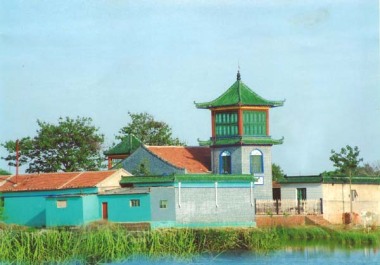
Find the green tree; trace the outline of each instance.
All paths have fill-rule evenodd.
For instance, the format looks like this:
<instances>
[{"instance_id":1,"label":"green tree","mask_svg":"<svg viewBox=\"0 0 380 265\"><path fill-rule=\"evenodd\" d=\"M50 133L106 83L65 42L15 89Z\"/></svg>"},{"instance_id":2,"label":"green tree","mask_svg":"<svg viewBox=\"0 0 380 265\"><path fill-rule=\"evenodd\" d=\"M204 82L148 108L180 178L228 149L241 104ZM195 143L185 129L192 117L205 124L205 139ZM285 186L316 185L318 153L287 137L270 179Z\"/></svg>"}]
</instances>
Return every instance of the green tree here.
<instances>
[{"instance_id":1,"label":"green tree","mask_svg":"<svg viewBox=\"0 0 380 265\"><path fill-rule=\"evenodd\" d=\"M143 113L134 113L128 112L131 119L131 122L124 127L119 130L120 135L115 138L119 139L123 139L126 135L131 134L135 136L143 143L149 145L155 145L159 146L166 145L184 145L184 143L177 138L172 137L172 131L168 124L164 122L160 121L156 121L153 116L145 112Z\"/></svg>"},{"instance_id":2,"label":"green tree","mask_svg":"<svg viewBox=\"0 0 380 265\"><path fill-rule=\"evenodd\" d=\"M284 173L280 166L274 163L272 165L272 177L273 181L277 181L282 178L283 178L284 174Z\"/></svg>"},{"instance_id":3,"label":"green tree","mask_svg":"<svg viewBox=\"0 0 380 265\"><path fill-rule=\"evenodd\" d=\"M344 173L349 180L349 184L350 198L353 196L353 192L351 187L352 183L352 174L356 171L358 167L360 162L364 160L363 159L359 157L360 152L358 147L356 145L353 149L351 146L347 145L346 147L341 148L341 150L338 154L335 150L331 150L331 154L330 159L334 164L334 165L340 173ZM352 222L353 210L352 203L352 199L350 199L350 223Z\"/></svg>"},{"instance_id":4,"label":"green tree","mask_svg":"<svg viewBox=\"0 0 380 265\"><path fill-rule=\"evenodd\" d=\"M377 163L373 163L373 164L366 163L362 166L358 167L357 172L358 175L371 176L375 176L380 177L380 161L377 161Z\"/></svg>"},{"instance_id":5,"label":"green tree","mask_svg":"<svg viewBox=\"0 0 380 265\"><path fill-rule=\"evenodd\" d=\"M28 137L22 138L19 142L19 165L28 165L26 172L30 173L37 172L56 172L60 171L69 172L87 170L98 170L103 167L102 164L104 160L100 151L104 140L104 136L98 133L98 128L92 126L92 118L80 118L72 119L68 117L64 118L59 118L58 124L51 124L37 120L39 128L35 137ZM16 141L8 141L1 144L9 153L7 157L1 157L7 161L10 166L15 166L16 154Z\"/></svg>"},{"instance_id":6,"label":"green tree","mask_svg":"<svg viewBox=\"0 0 380 265\"><path fill-rule=\"evenodd\" d=\"M336 168L338 173L348 174L349 173L355 173L359 165L363 160L363 159L359 157L360 152L357 146L356 145L353 149L351 146L347 145L346 147L341 148L340 152L339 153L333 150L331 150L331 154L330 159L333 163Z\"/></svg>"},{"instance_id":7,"label":"green tree","mask_svg":"<svg viewBox=\"0 0 380 265\"><path fill-rule=\"evenodd\" d=\"M5 170L0 168L0 175L11 175L11 173Z\"/></svg>"}]
</instances>

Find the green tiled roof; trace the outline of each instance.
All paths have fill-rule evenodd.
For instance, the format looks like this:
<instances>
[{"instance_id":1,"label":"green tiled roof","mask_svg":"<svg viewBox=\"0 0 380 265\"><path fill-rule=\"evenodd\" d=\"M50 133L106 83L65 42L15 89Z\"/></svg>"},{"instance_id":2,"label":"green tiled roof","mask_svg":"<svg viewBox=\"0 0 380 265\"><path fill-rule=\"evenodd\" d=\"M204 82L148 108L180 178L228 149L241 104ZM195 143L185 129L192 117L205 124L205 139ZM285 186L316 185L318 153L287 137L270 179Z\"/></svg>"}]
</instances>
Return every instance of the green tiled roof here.
<instances>
[{"instance_id":1,"label":"green tiled roof","mask_svg":"<svg viewBox=\"0 0 380 265\"><path fill-rule=\"evenodd\" d=\"M137 176L139 177L133 176L131 176L122 177L122 178L120 182L121 185L126 184L149 183L173 183L174 181L174 176Z\"/></svg>"},{"instance_id":2,"label":"green tiled roof","mask_svg":"<svg viewBox=\"0 0 380 265\"><path fill-rule=\"evenodd\" d=\"M311 175L307 176L285 176L277 180L278 183L281 184L300 183L321 183L322 181L322 176L320 175Z\"/></svg>"},{"instance_id":3,"label":"green tiled roof","mask_svg":"<svg viewBox=\"0 0 380 265\"><path fill-rule=\"evenodd\" d=\"M245 144L271 145L275 145L282 144L284 139L285 138L279 139L273 139L269 136L231 136L229 137L222 137L210 138L210 140L204 141L198 140L200 146L226 145Z\"/></svg>"},{"instance_id":4,"label":"green tiled roof","mask_svg":"<svg viewBox=\"0 0 380 265\"><path fill-rule=\"evenodd\" d=\"M350 181L349 177L348 177L344 175L330 175L320 174L322 175L302 176L285 176L277 181L279 184L302 183L312 183L343 184L348 184ZM354 184L380 184L380 177L360 176L353 176L351 180L353 185Z\"/></svg>"},{"instance_id":5,"label":"green tiled roof","mask_svg":"<svg viewBox=\"0 0 380 265\"><path fill-rule=\"evenodd\" d=\"M351 180L351 183L354 184L380 184L380 177L360 176L353 176ZM333 176L329 175L331 176L323 176L323 183L327 183L344 184L348 184L350 181L349 177L348 177L344 175L337 175Z\"/></svg>"},{"instance_id":6,"label":"green tiled roof","mask_svg":"<svg viewBox=\"0 0 380 265\"><path fill-rule=\"evenodd\" d=\"M204 174L187 174L185 175L161 176L146 176L135 177L127 176L122 178L119 184L136 184L165 183L186 182L216 182L214 181L221 182L249 182L256 181L252 175L226 175Z\"/></svg>"},{"instance_id":7,"label":"green tiled roof","mask_svg":"<svg viewBox=\"0 0 380 265\"><path fill-rule=\"evenodd\" d=\"M195 103L196 107L201 109L205 109L221 107L230 106L265 106L274 107L283 106L284 101L273 101L267 100L263 98L254 92L240 80L240 75L238 72L238 80L225 92L220 96L214 100L209 102L199 103Z\"/></svg>"},{"instance_id":8,"label":"green tiled roof","mask_svg":"<svg viewBox=\"0 0 380 265\"><path fill-rule=\"evenodd\" d=\"M189 174L185 175L179 175L175 176L176 181L191 182L216 182L214 181L221 182L250 182L255 181L255 178L251 175L233 175L227 174L223 175L219 174Z\"/></svg>"},{"instance_id":9,"label":"green tiled roof","mask_svg":"<svg viewBox=\"0 0 380 265\"><path fill-rule=\"evenodd\" d=\"M108 156L113 155L119 155L130 154L136 150L141 144L140 140L138 139L133 135L127 135L120 143L115 146L104 152L104 155Z\"/></svg>"}]
</instances>

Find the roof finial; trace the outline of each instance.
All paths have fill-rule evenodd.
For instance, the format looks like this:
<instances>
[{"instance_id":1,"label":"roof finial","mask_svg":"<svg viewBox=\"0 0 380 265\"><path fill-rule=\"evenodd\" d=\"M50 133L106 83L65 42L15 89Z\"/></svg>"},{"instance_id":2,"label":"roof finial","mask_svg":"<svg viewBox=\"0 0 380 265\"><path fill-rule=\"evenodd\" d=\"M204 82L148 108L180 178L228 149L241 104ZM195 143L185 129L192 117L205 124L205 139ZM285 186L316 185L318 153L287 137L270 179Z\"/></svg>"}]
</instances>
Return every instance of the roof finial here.
<instances>
[{"instance_id":1,"label":"roof finial","mask_svg":"<svg viewBox=\"0 0 380 265\"><path fill-rule=\"evenodd\" d=\"M240 64L238 59L238 66L237 79L239 82L241 80L240 69Z\"/></svg>"}]
</instances>

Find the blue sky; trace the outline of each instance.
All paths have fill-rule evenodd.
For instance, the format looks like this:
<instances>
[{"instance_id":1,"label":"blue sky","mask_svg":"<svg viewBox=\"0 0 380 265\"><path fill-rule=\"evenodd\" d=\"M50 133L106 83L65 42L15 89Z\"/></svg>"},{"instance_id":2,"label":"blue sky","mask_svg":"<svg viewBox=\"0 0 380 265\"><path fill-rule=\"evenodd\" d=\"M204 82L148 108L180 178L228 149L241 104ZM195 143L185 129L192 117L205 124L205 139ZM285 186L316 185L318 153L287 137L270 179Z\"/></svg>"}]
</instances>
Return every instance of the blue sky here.
<instances>
[{"instance_id":1,"label":"blue sky","mask_svg":"<svg viewBox=\"0 0 380 265\"><path fill-rule=\"evenodd\" d=\"M37 119L48 122L56 122L59 117L91 117L94 123L106 137L105 148L111 145L120 128L129 123L128 112L148 112L172 127L174 135L192 145L197 145L197 139L209 139L211 132L209 111L196 109L193 102L209 101L223 93L235 80L239 63L243 82L264 98L275 100L286 99L285 106L271 110L271 135L275 138L285 137L284 145L273 147L273 162L279 164L288 175L316 174L333 168L329 158L331 149L337 150L346 145L358 146L365 162L372 163L380 160L379 20L379 4L377 0L319 1L284 0L270 1L120 1L16 1L0 1L0 142L27 136L34 136L37 129ZM0 168L9 169L2 159ZM2 148L0 155L7 155Z\"/></svg>"}]
</instances>

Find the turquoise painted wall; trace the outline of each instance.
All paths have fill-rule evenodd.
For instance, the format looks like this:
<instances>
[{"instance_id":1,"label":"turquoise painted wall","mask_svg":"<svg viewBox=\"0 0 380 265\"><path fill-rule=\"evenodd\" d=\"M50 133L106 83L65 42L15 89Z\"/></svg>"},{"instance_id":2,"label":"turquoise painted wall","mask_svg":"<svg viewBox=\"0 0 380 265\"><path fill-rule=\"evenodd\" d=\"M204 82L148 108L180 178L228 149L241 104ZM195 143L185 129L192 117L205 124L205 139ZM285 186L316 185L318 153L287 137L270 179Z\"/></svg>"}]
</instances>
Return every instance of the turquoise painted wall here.
<instances>
[{"instance_id":1,"label":"turquoise painted wall","mask_svg":"<svg viewBox=\"0 0 380 265\"><path fill-rule=\"evenodd\" d=\"M85 224L100 219L98 208L99 206L97 195L80 195L82 196L68 197L52 197L46 199L46 226L77 226ZM66 208L57 208L57 201L66 201Z\"/></svg>"},{"instance_id":2,"label":"turquoise painted wall","mask_svg":"<svg viewBox=\"0 0 380 265\"><path fill-rule=\"evenodd\" d=\"M96 193L98 188L88 188L86 189L74 189L50 191L40 191L18 192L3 192L4 200L4 206L5 210L4 215L5 216L4 221L9 224L14 224L30 226L37 227L41 227L46 225L46 197L52 196L82 194Z\"/></svg>"},{"instance_id":3,"label":"turquoise painted wall","mask_svg":"<svg viewBox=\"0 0 380 265\"><path fill-rule=\"evenodd\" d=\"M124 194L122 195L99 195L99 215L102 216L102 203L107 201L108 205L108 220L112 222L142 222L151 220L150 205L150 194ZM133 199L140 200L140 207L131 207L130 202Z\"/></svg>"},{"instance_id":4,"label":"turquoise painted wall","mask_svg":"<svg viewBox=\"0 0 380 265\"><path fill-rule=\"evenodd\" d=\"M64 197L46 198L46 226L75 226L83 224L83 196L77 196L75 197ZM66 208L57 208L57 201L66 201Z\"/></svg>"},{"instance_id":5,"label":"turquoise painted wall","mask_svg":"<svg viewBox=\"0 0 380 265\"><path fill-rule=\"evenodd\" d=\"M98 196L96 195L90 195L88 196L84 196L83 199L83 223L86 224L93 221L100 220L101 218L101 216L99 210L99 203Z\"/></svg>"},{"instance_id":6,"label":"turquoise painted wall","mask_svg":"<svg viewBox=\"0 0 380 265\"><path fill-rule=\"evenodd\" d=\"M45 211L45 197L28 197L30 198L22 197L17 197L15 198L5 198L5 208L4 219L5 223L22 225L38 227L45 226L45 220L46 216Z\"/></svg>"}]
</instances>

